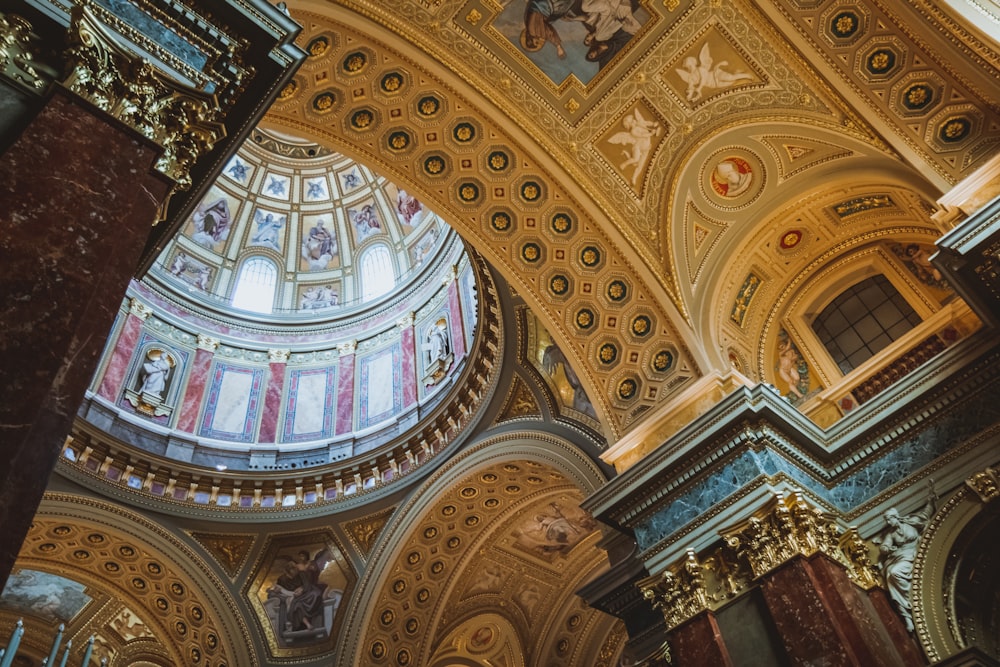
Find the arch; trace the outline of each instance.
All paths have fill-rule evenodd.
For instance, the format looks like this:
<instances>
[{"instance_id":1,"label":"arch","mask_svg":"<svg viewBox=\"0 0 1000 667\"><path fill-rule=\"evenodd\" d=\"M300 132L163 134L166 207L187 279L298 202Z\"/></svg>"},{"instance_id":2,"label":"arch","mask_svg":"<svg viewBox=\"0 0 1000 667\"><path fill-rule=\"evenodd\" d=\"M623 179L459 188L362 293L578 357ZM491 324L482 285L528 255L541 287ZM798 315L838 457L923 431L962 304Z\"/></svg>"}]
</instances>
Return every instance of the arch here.
<instances>
[{"instance_id":1,"label":"arch","mask_svg":"<svg viewBox=\"0 0 1000 667\"><path fill-rule=\"evenodd\" d=\"M46 492L38 509L32 529L22 547L19 562L63 573L89 585L112 586L113 597L138 609L162 609L163 613L144 619L153 625L169 656L169 664L194 664L210 657L213 664L256 666L260 664L242 614L231 613L237 604L216 572L189 546L164 527L126 508L98 499L67 493ZM98 557L120 565L115 571L105 564L105 572L95 575L88 567L88 563ZM126 646L129 656L139 659L132 651L151 657L156 653L147 642L137 642L133 647ZM66 530L71 531L63 541L57 537ZM109 551L107 556L101 556L101 550ZM153 598L164 598L157 604ZM132 562L136 567L125 567Z\"/></svg>"},{"instance_id":2,"label":"arch","mask_svg":"<svg viewBox=\"0 0 1000 667\"><path fill-rule=\"evenodd\" d=\"M956 581L965 564L968 547L987 531L994 536L997 527L998 471L994 468L987 468L970 477L936 513L922 535L913 564L911 599L913 616L917 637L929 662L940 662L966 648L955 607L955 589ZM991 544L995 537L985 537Z\"/></svg>"},{"instance_id":3,"label":"arch","mask_svg":"<svg viewBox=\"0 0 1000 667\"><path fill-rule=\"evenodd\" d=\"M335 75L321 88L310 83L287 103L276 105L265 119L268 125L326 145L373 168L427 204L494 266L542 319L575 368L583 368L581 380L610 439L616 439L647 408L670 398L701 373L703 362L694 332L688 329L665 282L608 216L567 170L567 166L517 124L496 122L497 110L457 73L429 67L432 57L377 23L383 17L354 13L346 8L306 1L296 6L310 29L338 35L339 43L350 43L350 53L367 54L365 70L345 77L342 71L343 50L332 49L314 65L328 67ZM640 305L655 314L656 336L621 337L618 360L652 358L667 343L678 353L675 368L685 371L669 375L650 373L624 378L622 365L602 363L596 358L600 345L581 345L572 315L581 308L636 307ZM391 69L413 83L398 95L387 97L377 84ZM425 94L435 95L443 111L431 118L421 116L416 102ZM484 171L473 169L499 150L508 169L492 178L488 165ZM590 245L598 249L599 264L581 262L579 257ZM322 111L313 108L311 100L319 94L334 102ZM351 90L372 90L364 99L352 97ZM616 279L607 268L627 279L624 292ZM569 232L553 229L570 219ZM609 282L615 294L609 299Z\"/></svg>"},{"instance_id":4,"label":"arch","mask_svg":"<svg viewBox=\"0 0 1000 667\"><path fill-rule=\"evenodd\" d=\"M404 582L399 573L410 557L407 553L422 553L419 549L407 548L408 541L419 537L418 533L429 528L427 519L438 505L447 504L442 500L449 493L462 493L456 489L458 480L468 478L492 467L531 461L544 470L556 472L565 478L561 488L576 489L579 494L590 494L603 483L605 476L596 465L576 446L563 437L539 432L509 431L489 435L439 468L394 514L389 524L380 535L370 554L369 565L359 582L342 631L344 644L358 647L359 655L366 655L380 640L378 633L372 633L371 628L384 626L378 619L383 594L399 600L400 595L413 596L415 584ZM476 526L477 534L485 534L486 526L496 526L483 511L484 523ZM429 646L424 646L425 655L411 655L418 664L428 657ZM462 548L461 559L474 555L478 549ZM340 655L338 664L348 667L350 656ZM453 586L446 570L446 581L440 586ZM444 599L449 594L446 590L439 598ZM502 513L505 507L501 506L495 512ZM410 606L419 604L414 600Z\"/></svg>"}]
</instances>

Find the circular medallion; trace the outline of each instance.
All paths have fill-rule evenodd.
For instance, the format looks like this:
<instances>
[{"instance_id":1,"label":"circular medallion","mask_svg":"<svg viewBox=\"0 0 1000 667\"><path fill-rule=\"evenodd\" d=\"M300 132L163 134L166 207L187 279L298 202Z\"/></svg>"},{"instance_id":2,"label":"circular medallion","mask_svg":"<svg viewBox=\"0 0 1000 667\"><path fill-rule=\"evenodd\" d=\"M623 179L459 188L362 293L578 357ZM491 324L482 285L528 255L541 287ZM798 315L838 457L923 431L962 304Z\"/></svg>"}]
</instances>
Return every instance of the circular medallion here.
<instances>
[{"instance_id":1,"label":"circular medallion","mask_svg":"<svg viewBox=\"0 0 1000 667\"><path fill-rule=\"evenodd\" d=\"M717 162L711 172L710 179L713 191L720 196L726 198L735 198L747 192L754 180L754 175L750 164L742 158L735 156L729 156Z\"/></svg>"}]
</instances>

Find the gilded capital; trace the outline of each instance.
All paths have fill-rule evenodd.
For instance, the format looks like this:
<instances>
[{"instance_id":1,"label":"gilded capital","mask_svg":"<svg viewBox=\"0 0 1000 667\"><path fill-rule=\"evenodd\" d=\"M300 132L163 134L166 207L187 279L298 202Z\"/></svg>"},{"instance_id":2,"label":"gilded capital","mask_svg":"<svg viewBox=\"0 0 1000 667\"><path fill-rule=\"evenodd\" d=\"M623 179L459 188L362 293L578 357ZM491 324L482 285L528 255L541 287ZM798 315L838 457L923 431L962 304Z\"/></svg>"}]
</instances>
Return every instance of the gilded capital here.
<instances>
[{"instance_id":1,"label":"gilded capital","mask_svg":"<svg viewBox=\"0 0 1000 667\"><path fill-rule=\"evenodd\" d=\"M63 82L67 88L163 147L164 153L156 165L158 170L172 178L181 190L191 186L190 170L201 155L211 150L216 142L225 136L224 126L218 122L221 112L215 97L189 87L164 75L148 61L134 55L123 47L116 38L94 15L90 7L76 4L73 9L65 56L68 74Z\"/></svg>"},{"instance_id":2,"label":"gilded capital","mask_svg":"<svg viewBox=\"0 0 1000 667\"><path fill-rule=\"evenodd\" d=\"M268 349L268 356L270 363L287 363L290 356L290 349Z\"/></svg>"},{"instance_id":3,"label":"gilded capital","mask_svg":"<svg viewBox=\"0 0 1000 667\"><path fill-rule=\"evenodd\" d=\"M768 503L739 525L723 533L727 543L746 559L755 577L759 577L798 555L809 556L817 552L822 552L842 562L844 557L840 549L840 538L841 530L831 515L812 505L798 491L786 494L779 493Z\"/></svg>"},{"instance_id":4,"label":"gilded capital","mask_svg":"<svg viewBox=\"0 0 1000 667\"><path fill-rule=\"evenodd\" d=\"M154 313L152 308L143 302L135 298L131 298L129 301L129 312L142 320L145 320Z\"/></svg>"},{"instance_id":5,"label":"gilded capital","mask_svg":"<svg viewBox=\"0 0 1000 667\"><path fill-rule=\"evenodd\" d=\"M198 334L197 343L197 348L215 353L220 343L220 341L216 338L211 337L204 334Z\"/></svg>"},{"instance_id":6,"label":"gilded capital","mask_svg":"<svg viewBox=\"0 0 1000 667\"><path fill-rule=\"evenodd\" d=\"M357 340L352 340L352 341L344 343L339 344L336 348L341 356L354 354L356 350L357 346Z\"/></svg>"},{"instance_id":7,"label":"gilded capital","mask_svg":"<svg viewBox=\"0 0 1000 667\"><path fill-rule=\"evenodd\" d=\"M974 474L966 480L966 484L979 498L983 503L987 503L997 498L1000 494L1000 472L991 468L985 470Z\"/></svg>"}]
</instances>

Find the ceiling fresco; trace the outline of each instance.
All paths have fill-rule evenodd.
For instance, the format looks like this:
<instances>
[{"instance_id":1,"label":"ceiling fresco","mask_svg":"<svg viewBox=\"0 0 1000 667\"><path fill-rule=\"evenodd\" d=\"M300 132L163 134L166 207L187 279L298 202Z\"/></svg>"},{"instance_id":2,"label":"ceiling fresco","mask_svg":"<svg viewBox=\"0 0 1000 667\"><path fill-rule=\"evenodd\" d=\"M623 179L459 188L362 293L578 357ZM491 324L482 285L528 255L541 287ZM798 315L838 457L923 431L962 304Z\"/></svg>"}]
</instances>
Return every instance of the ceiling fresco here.
<instances>
[{"instance_id":1,"label":"ceiling fresco","mask_svg":"<svg viewBox=\"0 0 1000 667\"><path fill-rule=\"evenodd\" d=\"M881 0L289 0L288 14L304 27L296 42L309 55L248 140L227 163L146 277L129 286L48 494L19 558L15 587L4 594L0 618L4 630L22 613L48 634L25 644L38 667L59 621L77 643L96 630L95 654L140 665L348 664L445 667L481 664L613 667L629 638L621 621L586 604L577 592L609 567L606 549L629 551L579 505L653 450L738 391L762 382L820 428L829 427L931 357L979 329L980 323L928 258L951 223L936 215L938 198L1000 149L1000 55L928 3ZM915 326L896 342L891 363L853 374L832 358L813 324L845 288L878 275L912 308ZM275 289L265 306L236 299L241 269L254 257L273 263ZM377 246L386 249L394 278L384 291L369 290L361 259Z\"/></svg>"},{"instance_id":2,"label":"ceiling fresco","mask_svg":"<svg viewBox=\"0 0 1000 667\"><path fill-rule=\"evenodd\" d=\"M586 69L601 12L587 15L572 3L352 3L351 11L367 18L364 35L347 25L351 12L336 4L303 3L290 7L305 23L304 45L323 40L268 118L275 126L329 138L337 149L382 165L435 207L521 291L569 358L583 369L580 380L610 434L627 431L643 411L673 396L697 376L729 364L720 338L707 345L695 334L713 303L732 302L731 285L746 278L728 273L741 239L773 222L772 210L827 191L846 172L882 171L886 187L912 183L927 201L979 164L998 142L996 91L977 75L959 74L914 36L893 28L900 22L884 6L820 2L803 7L715 1L703 3L622 3L617 31L622 47L595 71ZM638 303L648 309L655 334L643 339L628 335ZM674 362L667 373L657 373L651 363L669 350ZM580 327L597 310L626 312ZM642 374L624 373L620 361L640 365ZM422 45L421 52L399 47L401 41ZM579 243L578 228L593 242Z\"/></svg>"}]
</instances>

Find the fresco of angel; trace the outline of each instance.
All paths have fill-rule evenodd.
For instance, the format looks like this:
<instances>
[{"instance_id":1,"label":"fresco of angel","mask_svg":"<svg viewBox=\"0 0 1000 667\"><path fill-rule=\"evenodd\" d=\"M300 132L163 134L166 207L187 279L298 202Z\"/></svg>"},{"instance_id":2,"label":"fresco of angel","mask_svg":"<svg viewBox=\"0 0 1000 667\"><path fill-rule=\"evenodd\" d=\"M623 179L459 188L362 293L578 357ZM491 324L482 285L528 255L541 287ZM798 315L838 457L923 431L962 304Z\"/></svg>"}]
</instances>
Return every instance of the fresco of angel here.
<instances>
[{"instance_id":1,"label":"fresco of angel","mask_svg":"<svg viewBox=\"0 0 1000 667\"><path fill-rule=\"evenodd\" d=\"M726 88L742 81L748 81L753 79L752 75L741 70L730 72L722 68L728 67L728 62L724 60L715 65L711 56L708 42L702 46L697 60L692 56L686 57L683 62L683 69L676 69L677 73L687 85L686 94L687 101L695 102L701 99L705 89L715 89Z\"/></svg>"},{"instance_id":2,"label":"fresco of angel","mask_svg":"<svg viewBox=\"0 0 1000 667\"><path fill-rule=\"evenodd\" d=\"M659 122L647 120L638 108L635 108L631 115L626 115L621 122L625 129L610 136L607 142L618 145L627 146L623 151L626 159L619 164L619 169L624 172L630 166L634 168L632 180L633 187L637 185L650 155L652 144L652 139L659 134L661 128Z\"/></svg>"}]
</instances>

